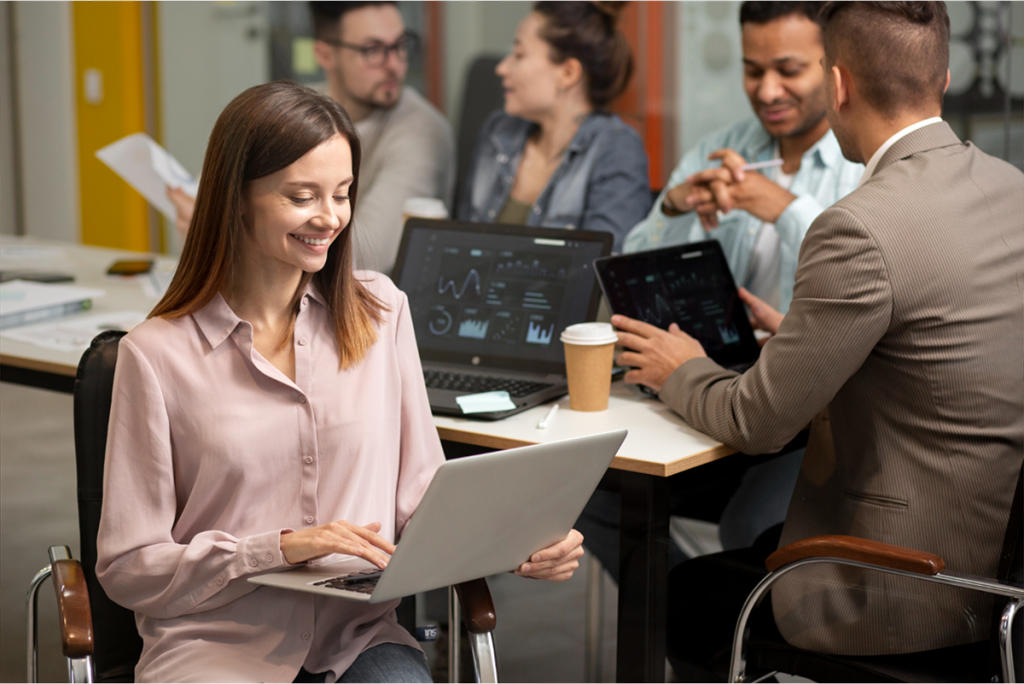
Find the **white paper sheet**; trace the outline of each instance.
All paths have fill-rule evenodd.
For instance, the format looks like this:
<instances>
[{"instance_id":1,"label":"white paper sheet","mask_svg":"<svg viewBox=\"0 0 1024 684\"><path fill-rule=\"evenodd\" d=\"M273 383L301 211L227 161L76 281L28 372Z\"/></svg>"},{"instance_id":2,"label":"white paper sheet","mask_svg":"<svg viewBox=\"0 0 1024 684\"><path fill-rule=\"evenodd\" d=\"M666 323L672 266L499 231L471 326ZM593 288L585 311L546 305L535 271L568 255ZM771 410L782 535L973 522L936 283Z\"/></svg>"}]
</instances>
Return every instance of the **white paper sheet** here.
<instances>
[{"instance_id":1,"label":"white paper sheet","mask_svg":"<svg viewBox=\"0 0 1024 684\"><path fill-rule=\"evenodd\" d=\"M157 143L144 133L136 133L121 139L97 151L96 156L134 188L171 221L175 220L176 213L173 205L166 195L166 187L179 187L188 195L195 197L199 182L189 174L179 162Z\"/></svg>"},{"instance_id":2,"label":"white paper sheet","mask_svg":"<svg viewBox=\"0 0 1024 684\"><path fill-rule=\"evenodd\" d=\"M146 319L146 314L134 311L123 311L96 314L92 313L76 315L3 331L0 335L10 339L60 351L73 352L84 352L96 335L105 330L129 330Z\"/></svg>"}]
</instances>

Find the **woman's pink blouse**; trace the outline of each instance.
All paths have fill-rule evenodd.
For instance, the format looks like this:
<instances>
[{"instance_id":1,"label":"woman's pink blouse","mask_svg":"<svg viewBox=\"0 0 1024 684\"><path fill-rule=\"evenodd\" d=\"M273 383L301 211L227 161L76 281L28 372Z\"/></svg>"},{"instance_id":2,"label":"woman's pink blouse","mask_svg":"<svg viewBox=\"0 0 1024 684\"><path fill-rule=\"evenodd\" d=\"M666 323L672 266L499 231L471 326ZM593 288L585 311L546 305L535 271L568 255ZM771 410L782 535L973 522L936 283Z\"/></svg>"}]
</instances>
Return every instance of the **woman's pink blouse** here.
<instances>
[{"instance_id":1,"label":"woman's pink blouse","mask_svg":"<svg viewBox=\"0 0 1024 684\"><path fill-rule=\"evenodd\" d=\"M139 681L291 681L302 665L310 672L330 671L328 682L340 676L363 650L384 642L416 643L396 622L393 603L371 605L260 586L246 581L251 575L287 569L280 548L280 534L343 519L356 524L382 523L381 536L393 541L415 510L443 457L428 403L406 297L384 276L362 272L357 275L389 310L378 328L378 340L358 366L339 372L338 351L325 301L313 287L305 292L295 324L295 383L253 349L251 325L235 315L220 295L195 314L177 319L150 318L120 341L108 438L97 575L110 598L133 611L145 646L135 674Z\"/></svg>"}]
</instances>

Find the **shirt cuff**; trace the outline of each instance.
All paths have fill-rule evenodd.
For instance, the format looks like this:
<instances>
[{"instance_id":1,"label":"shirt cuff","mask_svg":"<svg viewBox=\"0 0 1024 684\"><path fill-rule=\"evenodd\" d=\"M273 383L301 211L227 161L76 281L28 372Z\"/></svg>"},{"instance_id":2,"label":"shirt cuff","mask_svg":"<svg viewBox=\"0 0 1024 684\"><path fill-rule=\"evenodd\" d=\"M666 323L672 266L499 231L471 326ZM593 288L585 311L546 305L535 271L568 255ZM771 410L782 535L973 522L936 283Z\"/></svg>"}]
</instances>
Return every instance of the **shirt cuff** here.
<instances>
[{"instance_id":1,"label":"shirt cuff","mask_svg":"<svg viewBox=\"0 0 1024 684\"><path fill-rule=\"evenodd\" d=\"M292 530L273 530L268 532L244 537L239 540L236 548L239 576L263 572L289 566L281 549L280 539L282 532Z\"/></svg>"},{"instance_id":2,"label":"shirt cuff","mask_svg":"<svg viewBox=\"0 0 1024 684\"><path fill-rule=\"evenodd\" d=\"M779 217L775 224L776 230L782 240L788 242L794 242L799 245L812 223L825 209L817 199L810 195L800 195L789 204Z\"/></svg>"}]
</instances>

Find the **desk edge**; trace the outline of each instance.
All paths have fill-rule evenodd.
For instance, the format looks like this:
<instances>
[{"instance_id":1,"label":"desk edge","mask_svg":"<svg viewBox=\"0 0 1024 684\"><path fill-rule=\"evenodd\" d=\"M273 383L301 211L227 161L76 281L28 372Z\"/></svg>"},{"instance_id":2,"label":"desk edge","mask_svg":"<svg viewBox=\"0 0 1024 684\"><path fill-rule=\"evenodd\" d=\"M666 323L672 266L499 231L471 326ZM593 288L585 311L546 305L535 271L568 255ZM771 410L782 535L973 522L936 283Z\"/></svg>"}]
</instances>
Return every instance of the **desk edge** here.
<instances>
[{"instance_id":1,"label":"desk edge","mask_svg":"<svg viewBox=\"0 0 1024 684\"><path fill-rule=\"evenodd\" d=\"M736 453L736 450L725 445L718 445L671 463L661 464L617 455L609 466L613 469L661 477L667 477ZM499 450L533 445L537 443L529 441L491 435L487 435L455 428L438 426L437 430L440 438L444 440Z\"/></svg>"},{"instance_id":2,"label":"desk edge","mask_svg":"<svg viewBox=\"0 0 1024 684\"><path fill-rule=\"evenodd\" d=\"M9 354L0 354L0 365L8 366L68 377L75 377L77 372L77 366L70 366L63 363L38 360Z\"/></svg>"}]
</instances>

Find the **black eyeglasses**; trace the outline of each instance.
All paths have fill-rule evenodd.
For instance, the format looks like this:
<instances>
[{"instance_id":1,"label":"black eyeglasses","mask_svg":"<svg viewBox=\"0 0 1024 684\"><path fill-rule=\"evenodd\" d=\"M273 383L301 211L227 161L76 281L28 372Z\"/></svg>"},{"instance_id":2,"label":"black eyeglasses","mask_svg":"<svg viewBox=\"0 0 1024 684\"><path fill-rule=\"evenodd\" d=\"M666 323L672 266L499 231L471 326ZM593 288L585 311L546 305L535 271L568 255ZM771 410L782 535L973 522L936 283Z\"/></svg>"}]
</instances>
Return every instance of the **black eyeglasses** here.
<instances>
[{"instance_id":1,"label":"black eyeglasses","mask_svg":"<svg viewBox=\"0 0 1024 684\"><path fill-rule=\"evenodd\" d=\"M387 63L392 52L402 61L407 61L411 53L415 54L419 47L420 39L415 33L407 32L394 43L389 45L379 42L373 42L363 45L353 44L334 39L323 39L324 42L335 47L350 49L359 52L366 64L372 67L381 67Z\"/></svg>"}]
</instances>

